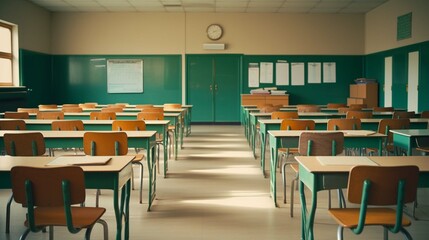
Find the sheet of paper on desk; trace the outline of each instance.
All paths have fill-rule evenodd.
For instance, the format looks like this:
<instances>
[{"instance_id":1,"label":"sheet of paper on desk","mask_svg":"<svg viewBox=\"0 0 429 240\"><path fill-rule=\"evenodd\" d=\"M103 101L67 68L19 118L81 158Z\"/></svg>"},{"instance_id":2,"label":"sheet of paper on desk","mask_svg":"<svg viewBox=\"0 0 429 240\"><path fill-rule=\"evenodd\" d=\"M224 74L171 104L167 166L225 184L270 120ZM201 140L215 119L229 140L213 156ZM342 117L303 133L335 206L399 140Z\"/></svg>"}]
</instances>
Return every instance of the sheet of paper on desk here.
<instances>
[{"instance_id":1,"label":"sheet of paper on desk","mask_svg":"<svg viewBox=\"0 0 429 240\"><path fill-rule=\"evenodd\" d=\"M317 159L321 165L369 165L376 166L378 165L367 157L363 156L316 156Z\"/></svg>"},{"instance_id":2,"label":"sheet of paper on desk","mask_svg":"<svg viewBox=\"0 0 429 240\"><path fill-rule=\"evenodd\" d=\"M344 131L345 135L349 135L362 136L366 136L375 134L376 132L368 130L350 130L348 131Z\"/></svg>"},{"instance_id":3,"label":"sheet of paper on desk","mask_svg":"<svg viewBox=\"0 0 429 240\"><path fill-rule=\"evenodd\" d=\"M49 166L55 166L74 165L104 165L108 163L111 159L111 157L105 156L61 156L56 158L52 161L47 164Z\"/></svg>"}]
</instances>

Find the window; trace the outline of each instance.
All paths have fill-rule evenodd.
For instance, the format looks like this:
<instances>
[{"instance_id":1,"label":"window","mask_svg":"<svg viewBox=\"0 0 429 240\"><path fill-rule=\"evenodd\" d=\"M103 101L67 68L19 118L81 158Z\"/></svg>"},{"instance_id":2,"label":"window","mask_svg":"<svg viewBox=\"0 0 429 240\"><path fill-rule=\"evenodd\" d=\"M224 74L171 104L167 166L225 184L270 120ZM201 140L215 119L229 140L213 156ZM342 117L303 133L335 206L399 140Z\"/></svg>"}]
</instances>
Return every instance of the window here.
<instances>
[{"instance_id":1,"label":"window","mask_svg":"<svg viewBox=\"0 0 429 240\"><path fill-rule=\"evenodd\" d=\"M18 55L17 40L15 36L16 29L16 25L14 25L3 22L0 21L0 86L11 86L18 85Z\"/></svg>"}]
</instances>

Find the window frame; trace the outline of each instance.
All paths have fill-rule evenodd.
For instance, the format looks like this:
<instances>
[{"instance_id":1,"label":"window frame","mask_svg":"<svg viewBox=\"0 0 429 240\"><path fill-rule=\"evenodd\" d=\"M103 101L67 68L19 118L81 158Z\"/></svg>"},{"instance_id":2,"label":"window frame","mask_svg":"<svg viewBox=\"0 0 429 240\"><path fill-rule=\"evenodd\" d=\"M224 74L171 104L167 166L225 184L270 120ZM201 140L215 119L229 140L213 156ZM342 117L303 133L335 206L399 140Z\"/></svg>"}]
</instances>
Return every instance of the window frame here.
<instances>
[{"instance_id":1,"label":"window frame","mask_svg":"<svg viewBox=\"0 0 429 240\"><path fill-rule=\"evenodd\" d=\"M11 46L11 53L4 52L0 51L0 58L10 60L11 62L11 74L12 72L11 81L9 82L0 82L0 87L18 87L19 85L19 56L18 50L17 25L0 20L0 26L9 29L11 33L11 40L10 38Z\"/></svg>"}]
</instances>

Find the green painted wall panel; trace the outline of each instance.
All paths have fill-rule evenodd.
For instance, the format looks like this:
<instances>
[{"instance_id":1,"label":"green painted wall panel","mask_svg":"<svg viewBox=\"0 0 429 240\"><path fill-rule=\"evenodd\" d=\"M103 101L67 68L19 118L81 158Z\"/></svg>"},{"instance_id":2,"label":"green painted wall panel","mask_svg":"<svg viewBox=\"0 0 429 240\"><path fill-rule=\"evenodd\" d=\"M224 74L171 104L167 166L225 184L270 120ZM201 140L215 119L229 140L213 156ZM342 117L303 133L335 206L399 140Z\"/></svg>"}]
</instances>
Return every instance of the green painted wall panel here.
<instances>
[{"instance_id":1,"label":"green painted wall panel","mask_svg":"<svg viewBox=\"0 0 429 240\"><path fill-rule=\"evenodd\" d=\"M429 91L429 67L429 41L424 42L386 51L370 54L365 56L365 77L377 79L381 86L384 86L384 61L385 57L392 57L392 103L393 107L402 108L407 108L407 95L406 88L408 80L408 54L415 51L419 51L419 81L418 90L419 94L418 107L418 111L429 110L429 95L427 94ZM384 106L384 91L383 87L380 87L380 93L379 97L381 106Z\"/></svg>"},{"instance_id":2,"label":"green painted wall panel","mask_svg":"<svg viewBox=\"0 0 429 240\"><path fill-rule=\"evenodd\" d=\"M181 103L182 94L181 89L181 55L53 55L53 79L52 84L56 90L55 102L68 103L91 102L105 103L126 102L132 104L151 103L155 104L172 103ZM107 93L107 72L106 63L108 59L143 59L143 73L144 89L143 93Z\"/></svg>"},{"instance_id":3,"label":"green painted wall panel","mask_svg":"<svg viewBox=\"0 0 429 240\"><path fill-rule=\"evenodd\" d=\"M346 103L349 95L349 86L353 81L355 79L363 76L363 56L307 56L285 55L270 56L268 55L245 55L244 57L242 70L243 78L242 93L249 94L251 89L248 86L248 69L249 63L271 62L274 63L273 76L274 80L273 84L260 84L260 88L267 87L276 87L282 90L287 90L289 97L289 104L293 105L296 104L310 103L315 104L326 104L331 102L340 103ZM283 60L289 63L300 62L305 63L305 86L276 86L275 67L275 63ZM308 84L308 66L308 62L335 62L336 64L336 83ZM291 71L289 71L289 79L291 79Z\"/></svg>"}]
</instances>

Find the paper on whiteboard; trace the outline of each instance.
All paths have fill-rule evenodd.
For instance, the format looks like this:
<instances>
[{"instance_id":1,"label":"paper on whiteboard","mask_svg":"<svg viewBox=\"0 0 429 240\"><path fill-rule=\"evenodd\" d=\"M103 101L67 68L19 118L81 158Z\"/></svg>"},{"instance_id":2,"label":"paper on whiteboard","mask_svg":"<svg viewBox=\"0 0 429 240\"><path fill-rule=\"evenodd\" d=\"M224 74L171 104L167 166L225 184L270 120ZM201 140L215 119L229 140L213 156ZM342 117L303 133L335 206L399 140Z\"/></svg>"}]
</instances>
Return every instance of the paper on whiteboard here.
<instances>
[{"instance_id":1,"label":"paper on whiteboard","mask_svg":"<svg viewBox=\"0 0 429 240\"><path fill-rule=\"evenodd\" d=\"M258 63L249 63L248 72L248 83L249 87L259 87L259 67Z\"/></svg>"},{"instance_id":2,"label":"paper on whiteboard","mask_svg":"<svg viewBox=\"0 0 429 240\"><path fill-rule=\"evenodd\" d=\"M260 83L273 83L273 63L271 62L261 62L260 65Z\"/></svg>"},{"instance_id":3,"label":"paper on whiteboard","mask_svg":"<svg viewBox=\"0 0 429 240\"><path fill-rule=\"evenodd\" d=\"M276 64L276 85L289 85L289 63L279 62L277 63Z\"/></svg>"},{"instance_id":4,"label":"paper on whiteboard","mask_svg":"<svg viewBox=\"0 0 429 240\"><path fill-rule=\"evenodd\" d=\"M296 86L300 86L304 85L304 63L300 62L302 63L291 63L292 79L291 84Z\"/></svg>"}]
</instances>

